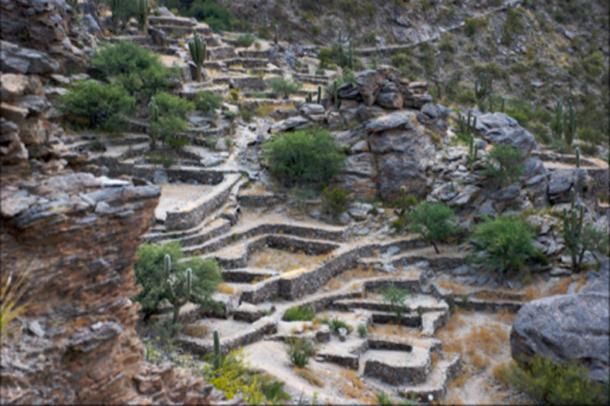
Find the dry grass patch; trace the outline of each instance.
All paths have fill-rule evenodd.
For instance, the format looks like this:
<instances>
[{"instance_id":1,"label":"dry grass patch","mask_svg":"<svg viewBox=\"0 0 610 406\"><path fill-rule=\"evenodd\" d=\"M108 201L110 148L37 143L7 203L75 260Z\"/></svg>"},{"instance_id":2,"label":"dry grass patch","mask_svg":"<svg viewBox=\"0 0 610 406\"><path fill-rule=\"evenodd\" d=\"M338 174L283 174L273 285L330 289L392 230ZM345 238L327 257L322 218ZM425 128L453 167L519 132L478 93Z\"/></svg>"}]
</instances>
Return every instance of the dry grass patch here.
<instances>
[{"instance_id":1,"label":"dry grass patch","mask_svg":"<svg viewBox=\"0 0 610 406\"><path fill-rule=\"evenodd\" d=\"M569 287L572 283L573 282L571 277L565 277L560 280L555 284L546 292L544 296L550 296L567 294Z\"/></svg>"},{"instance_id":2,"label":"dry grass patch","mask_svg":"<svg viewBox=\"0 0 610 406\"><path fill-rule=\"evenodd\" d=\"M235 293L235 292L234 288L229 285L225 283L220 283L217 287L217 291L220 293L227 294L231 294Z\"/></svg>"},{"instance_id":3,"label":"dry grass patch","mask_svg":"<svg viewBox=\"0 0 610 406\"><path fill-rule=\"evenodd\" d=\"M460 295L469 293L472 290L467 287L463 285L457 283L450 280L441 280L437 282L438 286L444 289L451 291L452 293Z\"/></svg>"},{"instance_id":4,"label":"dry grass patch","mask_svg":"<svg viewBox=\"0 0 610 406\"><path fill-rule=\"evenodd\" d=\"M473 328L468 335L463 338L468 345L468 348L472 348L478 351L482 351L489 355L494 355L500 352L503 345L508 341L509 336L508 332L499 324L495 323L488 326L482 326Z\"/></svg>"},{"instance_id":5,"label":"dry grass patch","mask_svg":"<svg viewBox=\"0 0 610 406\"><path fill-rule=\"evenodd\" d=\"M183 327L183 332L187 335L193 337L202 338L209 334L209 327L203 324L188 324Z\"/></svg>"},{"instance_id":6,"label":"dry grass patch","mask_svg":"<svg viewBox=\"0 0 610 406\"><path fill-rule=\"evenodd\" d=\"M308 369L304 368L294 367L293 372L298 376L304 379L309 383L315 386L320 387L324 387L324 382L317 374L312 371Z\"/></svg>"}]
</instances>

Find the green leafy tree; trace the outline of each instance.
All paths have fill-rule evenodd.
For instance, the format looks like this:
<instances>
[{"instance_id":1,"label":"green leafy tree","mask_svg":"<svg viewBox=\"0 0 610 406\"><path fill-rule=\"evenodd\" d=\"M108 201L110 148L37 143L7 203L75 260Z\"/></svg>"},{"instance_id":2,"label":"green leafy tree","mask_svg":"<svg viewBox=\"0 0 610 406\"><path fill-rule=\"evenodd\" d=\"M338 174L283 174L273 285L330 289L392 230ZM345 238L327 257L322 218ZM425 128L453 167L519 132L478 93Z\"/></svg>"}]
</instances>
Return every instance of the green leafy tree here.
<instances>
[{"instance_id":1,"label":"green leafy tree","mask_svg":"<svg viewBox=\"0 0 610 406\"><path fill-rule=\"evenodd\" d=\"M489 154L491 161L489 165L485 169L484 174L491 180L493 184L499 187L504 187L510 185L521 177L524 171L523 164L525 157L524 153L514 147L507 145L496 145Z\"/></svg>"},{"instance_id":2,"label":"green leafy tree","mask_svg":"<svg viewBox=\"0 0 610 406\"><path fill-rule=\"evenodd\" d=\"M195 108L194 104L182 98L166 93L157 93L151 100L149 105L150 132L152 145L156 146L156 140L161 140L168 145L173 147L178 148L186 144L187 140L179 135L187 129L186 115Z\"/></svg>"},{"instance_id":3,"label":"green leafy tree","mask_svg":"<svg viewBox=\"0 0 610 406\"><path fill-rule=\"evenodd\" d=\"M131 94L143 100L147 100L159 91L168 90L176 84L178 76L177 70L165 67L158 56L150 51L131 42L122 41L115 44L107 45L99 49L91 60L91 66L97 78L120 84Z\"/></svg>"},{"instance_id":4,"label":"green leafy tree","mask_svg":"<svg viewBox=\"0 0 610 406\"><path fill-rule=\"evenodd\" d=\"M223 99L222 95L217 94L209 91L204 91L197 94L195 101L196 108L204 113L210 114L222 106Z\"/></svg>"},{"instance_id":5,"label":"green leafy tree","mask_svg":"<svg viewBox=\"0 0 610 406\"><path fill-rule=\"evenodd\" d=\"M498 272L503 276L510 273L517 273L523 270L528 261L537 258L540 254L533 244L533 236L527 224L521 219L508 216L502 216L492 220L488 220L477 226L472 237L475 252L470 258L472 262L488 270Z\"/></svg>"},{"instance_id":6,"label":"green leafy tree","mask_svg":"<svg viewBox=\"0 0 610 406\"><path fill-rule=\"evenodd\" d=\"M388 287L382 290L381 292L384 302L388 303L391 307L396 316L397 324L400 325L404 314L406 311L405 300L411 294L408 290L399 288L393 284Z\"/></svg>"},{"instance_id":7,"label":"green leafy tree","mask_svg":"<svg viewBox=\"0 0 610 406\"><path fill-rule=\"evenodd\" d=\"M61 99L61 109L66 115L68 120L74 124L83 126L87 128L109 131L117 131L127 115L133 111L135 104L135 100L121 87L116 85L101 83L91 80L75 83Z\"/></svg>"},{"instance_id":8,"label":"green leafy tree","mask_svg":"<svg viewBox=\"0 0 610 406\"><path fill-rule=\"evenodd\" d=\"M281 78L274 78L269 81L269 84L272 89L273 93L279 96L281 96L285 99L289 98L290 94L296 93L301 87L301 85L297 83L289 81L285 79Z\"/></svg>"},{"instance_id":9,"label":"green leafy tree","mask_svg":"<svg viewBox=\"0 0 610 406\"><path fill-rule=\"evenodd\" d=\"M137 252L137 261L135 265L136 280L143 288L136 298L140 303L145 316L155 312L161 300L166 299L173 305L173 323L177 321L180 307L188 301L203 305L208 304L210 299L221 279L220 269L215 261L198 258L193 258L186 261L180 261L182 256L180 245L176 243L161 245L147 243L140 246Z\"/></svg>"},{"instance_id":10,"label":"green leafy tree","mask_svg":"<svg viewBox=\"0 0 610 406\"><path fill-rule=\"evenodd\" d=\"M455 215L452 209L442 204L438 203L422 202L406 215L408 231L420 234L425 241L433 246L436 253L440 253L437 244L448 240L457 230L455 223Z\"/></svg>"},{"instance_id":11,"label":"green leafy tree","mask_svg":"<svg viewBox=\"0 0 610 406\"><path fill-rule=\"evenodd\" d=\"M271 172L285 187L302 186L307 186L319 188L326 186L341 169L345 160L345 156L340 150L334 139L328 131L321 129L313 129L277 134L263 145L263 156Z\"/></svg>"}]
</instances>

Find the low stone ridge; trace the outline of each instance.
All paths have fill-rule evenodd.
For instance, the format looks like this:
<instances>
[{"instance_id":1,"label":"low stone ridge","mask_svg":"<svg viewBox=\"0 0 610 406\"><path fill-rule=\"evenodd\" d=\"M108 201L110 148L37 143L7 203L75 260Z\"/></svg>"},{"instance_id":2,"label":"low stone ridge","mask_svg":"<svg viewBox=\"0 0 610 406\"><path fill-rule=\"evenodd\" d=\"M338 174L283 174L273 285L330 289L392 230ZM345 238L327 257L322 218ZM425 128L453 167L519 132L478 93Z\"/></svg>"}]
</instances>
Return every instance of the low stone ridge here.
<instances>
[{"instance_id":1,"label":"low stone ridge","mask_svg":"<svg viewBox=\"0 0 610 406\"><path fill-rule=\"evenodd\" d=\"M598 276L589 281L580 293L554 296L532 301L524 305L518 313L511 331L510 341L513 358L524 363L536 355L549 358L554 361L561 362L575 361L589 370L590 377L594 380L608 382L610 351L608 344L610 340L610 325L608 285L608 270L606 269Z\"/></svg>"}]
</instances>

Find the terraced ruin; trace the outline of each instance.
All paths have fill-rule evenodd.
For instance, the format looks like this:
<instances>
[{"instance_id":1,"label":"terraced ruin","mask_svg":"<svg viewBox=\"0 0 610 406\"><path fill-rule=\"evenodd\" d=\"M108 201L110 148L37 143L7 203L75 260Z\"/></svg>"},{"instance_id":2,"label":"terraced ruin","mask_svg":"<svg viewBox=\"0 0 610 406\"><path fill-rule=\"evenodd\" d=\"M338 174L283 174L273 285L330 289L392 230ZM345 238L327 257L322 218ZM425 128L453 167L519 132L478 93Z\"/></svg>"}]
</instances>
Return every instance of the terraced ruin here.
<instances>
[{"instance_id":1,"label":"terraced ruin","mask_svg":"<svg viewBox=\"0 0 610 406\"><path fill-rule=\"evenodd\" d=\"M213 31L206 23L175 15L164 7L147 17L147 32L137 30L134 18L120 31L99 30L89 53L108 44L133 43L159 56L163 65L180 73L171 94L195 102L204 91L220 96L222 103L212 112L189 111L185 131L175 131L186 143L177 148L158 148L148 104L122 120L120 132L56 126L62 137L49 136L34 147L26 141L21 146L35 155L52 163L36 164L42 174L58 176L47 182L22 180L19 168L9 174L17 179L4 191L2 216L10 249L3 259L25 258L32 249L46 259L34 265L33 275L44 275L49 262L58 282L45 278L40 286L53 286L52 305L21 321L26 338L1 371L15 383L2 387L2 394L18 403L35 401L187 402L248 402L247 392L230 395L200 381L204 370L224 356L237 353L250 372L279 381L293 404L370 404L408 400L417 403L512 403L531 399L499 382L500 368L527 352L545 352L529 325L518 318L534 303L573 299L608 301L598 286L607 283L608 257L592 246L582 251L583 272L573 267L565 235L566 213L581 204L581 217L602 233L608 231L608 162L574 148L571 153L552 151L505 112L436 105L426 82L408 80L395 68L380 64L355 72L322 64L316 47L304 45L298 49L260 38L244 41L248 33ZM191 294L192 268L188 272L189 300L180 304L170 344L156 342L157 326L172 320L168 296L150 314L138 315L134 301L138 291L132 270L136 244L162 246L178 243L183 256L174 264L164 257L168 283L171 269L196 258L218 265L223 279L207 302L198 304ZM70 74L52 66L37 49L10 53L3 67L2 129L47 126L63 112L42 109L61 101L88 73ZM346 161L325 190L302 196L277 180L264 156L267 143L280 135L327 129ZM472 262L478 248L470 236L481 223L508 216L529 225L534 254L527 261L522 277L516 277L497 264L491 272ZM47 368L69 371L89 356L100 371L108 363L117 364L104 376L71 381L68 386L89 388L89 380L101 382L103 400L90 392L51 397L44 383L35 393L27 388L38 383L43 370L24 376L16 365L38 347L54 349ZM446 206L456 213L453 235L440 241L400 224L425 202ZM500 145L519 151L519 168L508 183L492 184L490 170L504 163L493 154ZM355 48L355 54L371 57L395 53L440 38L443 32L463 29L464 20L414 43ZM300 339L314 344L315 350L306 367L298 367L290 358L290 347ZM591 360L591 375L608 369L607 355L592 347L575 358ZM324 193L334 188L350 192L339 214L330 214ZM596 310L591 323L583 328L583 347L587 343L607 314ZM198 67L188 47L199 39L205 43L207 59ZM90 294L97 305L80 309L60 305L66 296L77 302ZM299 85L285 95L268 89L275 78ZM474 16L482 17L522 6L520 1L509 1ZM77 248L62 245L72 229L81 244L100 244ZM72 251L92 257L77 266L65 258ZM3 164L24 159L9 154L18 144L2 149ZM37 238L35 247L21 244L20 232ZM67 327L54 327L46 320L59 314ZM89 173L55 173L53 164ZM313 316L293 321L289 314L307 310ZM98 21L114 22L108 9L103 7ZM63 234L44 239L45 230L56 226ZM85 279L93 286L81 295L79 285ZM571 358L560 351L548 350L560 359ZM122 246L112 247L112 238L119 238ZM138 334L146 340L146 350L139 343ZM114 392L114 382L127 389Z\"/></svg>"}]
</instances>

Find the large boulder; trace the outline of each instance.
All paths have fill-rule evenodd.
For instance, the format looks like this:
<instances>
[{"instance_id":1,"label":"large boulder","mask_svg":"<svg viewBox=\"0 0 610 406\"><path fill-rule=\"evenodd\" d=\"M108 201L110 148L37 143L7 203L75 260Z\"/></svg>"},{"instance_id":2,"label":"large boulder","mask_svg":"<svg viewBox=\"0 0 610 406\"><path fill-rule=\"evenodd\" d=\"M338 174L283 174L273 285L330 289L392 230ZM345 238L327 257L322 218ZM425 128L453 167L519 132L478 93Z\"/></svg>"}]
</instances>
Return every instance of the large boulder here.
<instances>
[{"instance_id":1,"label":"large boulder","mask_svg":"<svg viewBox=\"0 0 610 406\"><path fill-rule=\"evenodd\" d=\"M531 133L519 125L517 121L506 114L498 112L494 113L474 113L477 119L476 126L476 130L480 132L486 140L494 144L504 144L512 146L527 153L538 148L537 142Z\"/></svg>"},{"instance_id":2,"label":"large boulder","mask_svg":"<svg viewBox=\"0 0 610 406\"><path fill-rule=\"evenodd\" d=\"M536 355L548 358L558 363L574 361L587 368L591 379L608 382L610 351L610 329L608 279L608 271L606 262L605 269L597 274L592 274L589 282L579 293L547 297L527 303L521 308L513 325L510 338L512 357L520 362L526 362Z\"/></svg>"}]
</instances>

